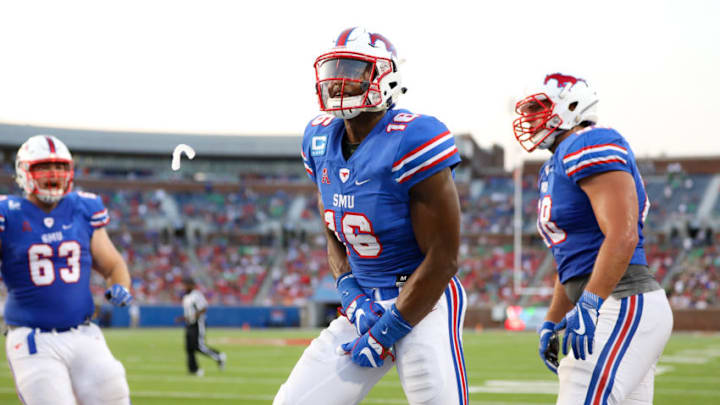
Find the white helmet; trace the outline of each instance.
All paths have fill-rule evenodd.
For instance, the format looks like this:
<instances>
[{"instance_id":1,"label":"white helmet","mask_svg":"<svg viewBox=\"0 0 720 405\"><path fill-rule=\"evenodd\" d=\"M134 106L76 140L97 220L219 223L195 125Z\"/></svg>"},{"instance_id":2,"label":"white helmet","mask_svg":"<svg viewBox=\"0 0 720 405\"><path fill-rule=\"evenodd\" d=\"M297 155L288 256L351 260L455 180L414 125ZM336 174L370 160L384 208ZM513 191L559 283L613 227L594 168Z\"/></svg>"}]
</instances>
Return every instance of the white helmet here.
<instances>
[{"instance_id":1,"label":"white helmet","mask_svg":"<svg viewBox=\"0 0 720 405\"><path fill-rule=\"evenodd\" d=\"M367 32L364 28L356 27L344 30L337 39L333 48L317 58L314 65L316 74L316 90L321 110L342 119L352 119L364 111L381 111L392 107L400 95L407 91L401 84L401 78L398 68L398 61L395 48L390 41L380 34Z\"/></svg>"},{"instance_id":2,"label":"white helmet","mask_svg":"<svg viewBox=\"0 0 720 405\"><path fill-rule=\"evenodd\" d=\"M72 189L74 173L74 167L72 157L69 150L65 144L57 138L51 135L37 135L31 137L21 145L17 153L15 163L16 181L27 195L35 194L40 201L50 204L57 202ZM68 163L68 170L33 170L33 165L50 162ZM56 180L48 187L47 181L40 181L48 178Z\"/></svg>"},{"instance_id":3,"label":"white helmet","mask_svg":"<svg viewBox=\"0 0 720 405\"><path fill-rule=\"evenodd\" d=\"M558 130L568 130L584 122L597 123L597 108L598 98L594 89L583 79L557 73L546 76L540 91L525 98L516 104L516 113L521 116L513 121L514 135L523 148L530 152L537 148L546 149L552 145L557 135L563 132Z\"/></svg>"}]
</instances>

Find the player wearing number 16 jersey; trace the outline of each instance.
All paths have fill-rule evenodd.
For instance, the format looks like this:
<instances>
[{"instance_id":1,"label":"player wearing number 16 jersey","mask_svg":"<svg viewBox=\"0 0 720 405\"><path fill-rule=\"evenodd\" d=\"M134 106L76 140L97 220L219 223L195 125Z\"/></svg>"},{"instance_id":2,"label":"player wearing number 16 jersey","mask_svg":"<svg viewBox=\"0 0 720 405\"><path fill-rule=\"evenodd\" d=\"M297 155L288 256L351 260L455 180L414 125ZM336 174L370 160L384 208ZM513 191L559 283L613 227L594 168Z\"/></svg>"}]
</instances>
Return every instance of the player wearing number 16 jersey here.
<instances>
[{"instance_id":1,"label":"player wearing number 16 jersey","mask_svg":"<svg viewBox=\"0 0 720 405\"><path fill-rule=\"evenodd\" d=\"M307 125L303 141L302 155L307 173L318 188L320 211L327 228L328 258L331 271L336 279L343 315L334 320L306 350L275 398L274 404L358 404L394 364L410 404L467 404L468 397L461 336L465 307L465 292L455 276L459 239L459 203L451 169L461 161L452 134L434 117L394 108L395 101L405 90L401 85L395 49L385 37L357 27L342 31L330 52L320 56L315 63L318 94L321 110L330 114L318 116Z\"/></svg>"},{"instance_id":2,"label":"player wearing number 16 jersey","mask_svg":"<svg viewBox=\"0 0 720 405\"><path fill-rule=\"evenodd\" d=\"M597 121L597 95L584 79L557 73L546 76L540 90L517 103L516 110L520 116L514 122L515 137L526 150L549 149L553 154L542 167L539 174L538 231L554 255L558 269L558 278L546 320L540 328L540 356L550 370L559 374L560 386L557 404L652 404L654 369L672 330L672 314L664 292L649 272L643 246L643 224L650 206L633 152L625 138L613 129L594 126ZM562 344L565 357L558 365L555 333L565 330Z\"/></svg>"},{"instance_id":3,"label":"player wearing number 16 jersey","mask_svg":"<svg viewBox=\"0 0 720 405\"><path fill-rule=\"evenodd\" d=\"M95 309L89 286L91 268L95 268L108 279L110 287L105 295L114 305L125 305L133 299L129 292L130 277L125 263L110 240L104 227L109 223L108 213L97 195L81 192L71 192L73 177L73 162L68 148L54 136L37 135L28 139L20 148L16 158L16 180L25 193L24 197L0 196L0 255L2 276L8 290L8 298L5 308L5 319L8 326L6 353L19 397L24 404L95 405L105 404L125 405L130 403L124 368L112 355L99 328L89 321Z\"/></svg>"}]
</instances>

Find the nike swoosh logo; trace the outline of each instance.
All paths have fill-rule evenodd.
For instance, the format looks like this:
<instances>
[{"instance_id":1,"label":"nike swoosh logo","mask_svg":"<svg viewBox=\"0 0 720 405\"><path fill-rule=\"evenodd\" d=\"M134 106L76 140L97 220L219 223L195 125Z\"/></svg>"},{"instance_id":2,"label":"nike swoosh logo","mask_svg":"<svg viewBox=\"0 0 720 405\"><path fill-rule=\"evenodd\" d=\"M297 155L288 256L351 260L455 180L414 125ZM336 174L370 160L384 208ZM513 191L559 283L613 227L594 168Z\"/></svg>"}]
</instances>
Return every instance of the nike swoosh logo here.
<instances>
[{"instance_id":1,"label":"nike swoosh logo","mask_svg":"<svg viewBox=\"0 0 720 405\"><path fill-rule=\"evenodd\" d=\"M383 335L386 335L388 331L388 328L387 327L381 331L382 336Z\"/></svg>"},{"instance_id":2,"label":"nike swoosh logo","mask_svg":"<svg viewBox=\"0 0 720 405\"><path fill-rule=\"evenodd\" d=\"M72 224L67 225L63 224L62 227L63 230L66 230L71 228L72 226Z\"/></svg>"},{"instance_id":3,"label":"nike swoosh logo","mask_svg":"<svg viewBox=\"0 0 720 405\"><path fill-rule=\"evenodd\" d=\"M356 320L355 325L359 336L360 334L361 336L360 327L362 324L362 317L365 316L365 313L363 309L359 309L356 311L356 315L355 320Z\"/></svg>"},{"instance_id":4,"label":"nike swoosh logo","mask_svg":"<svg viewBox=\"0 0 720 405\"><path fill-rule=\"evenodd\" d=\"M578 335L584 335L585 333L585 326L582 314L578 311L578 315L580 326L574 330Z\"/></svg>"},{"instance_id":5,"label":"nike swoosh logo","mask_svg":"<svg viewBox=\"0 0 720 405\"><path fill-rule=\"evenodd\" d=\"M376 368L378 366L377 365L372 355L370 348L366 347L360 351L360 355L365 355L372 367Z\"/></svg>"},{"instance_id":6,"label":"nike swoosh logo","mask_svg":"<svg viewBox=\"0 0 720 405\"><path fill-rule=\"evenodd\" d=\"M360 186L370 181L372 179L367 179L363 181L357 181L356 179L355 184L355 185Z\"/></svg>"}]
</instances>

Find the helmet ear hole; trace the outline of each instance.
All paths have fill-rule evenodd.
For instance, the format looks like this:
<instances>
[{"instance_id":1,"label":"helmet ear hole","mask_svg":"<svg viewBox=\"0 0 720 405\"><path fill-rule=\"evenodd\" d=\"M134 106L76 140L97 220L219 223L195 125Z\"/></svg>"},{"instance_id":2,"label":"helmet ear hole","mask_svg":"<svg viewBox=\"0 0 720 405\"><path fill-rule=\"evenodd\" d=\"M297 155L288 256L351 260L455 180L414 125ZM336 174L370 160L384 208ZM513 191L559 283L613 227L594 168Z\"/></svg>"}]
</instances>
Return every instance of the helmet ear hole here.
<instances>
[{"instance_id":1,"label":"helmet ear hole","mask_svg":"<svg viewBox=\"0 0 720 405\"><path fill-rule=\"evenodd\" d=\"M568 108L570 111L574 111L577 108L578 102L576 101L569 104Z\"/></svg>"}]
</instances>

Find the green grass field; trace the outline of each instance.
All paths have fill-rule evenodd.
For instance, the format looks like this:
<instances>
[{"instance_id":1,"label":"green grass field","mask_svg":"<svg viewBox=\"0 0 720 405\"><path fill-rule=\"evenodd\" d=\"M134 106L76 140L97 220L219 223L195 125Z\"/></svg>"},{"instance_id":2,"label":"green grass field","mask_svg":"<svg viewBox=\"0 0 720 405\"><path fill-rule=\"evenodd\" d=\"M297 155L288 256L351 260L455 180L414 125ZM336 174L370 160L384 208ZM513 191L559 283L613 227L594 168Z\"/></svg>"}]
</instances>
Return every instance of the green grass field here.
<instances>
[{"instance_id":1,"label":"green grass field","mask_svg":"<svg viewBox=\"0 0 720 405\"><path fill-rule=\"evenodd\" d=\"M201 378L190 376L186 373L183 349L183 329L104 330L109 346L117 358L125 364L134 405L185 404L270 404L277 389L287 376L303 350L302 339L315 337L319 330L264 330L210 329L208 342L229 354L226 371L220 372L210 359L200 356L201 365L207 373ZM474 332L465 331L464 342L472 404L553 404L556 387L555 378L537 358L535 334L497 331ZM673 334L660 363L655 385L655 405L720 404L720 334ZM392 370L371 392L363 404L406 404L396 373ZM10 369L6 364L0 372L0 404L21 404L15 393ZM1 356L5 365L4 349Z\"/></svg>"}]
</instances>

